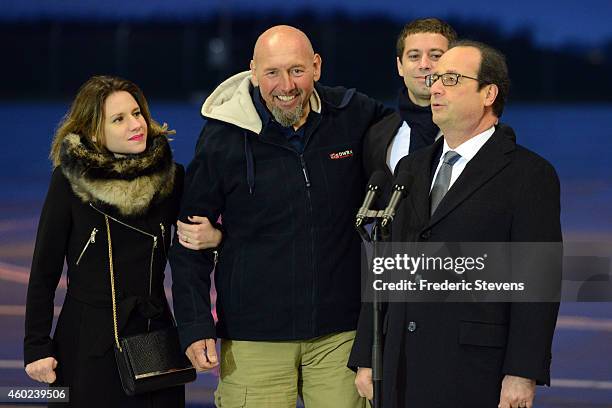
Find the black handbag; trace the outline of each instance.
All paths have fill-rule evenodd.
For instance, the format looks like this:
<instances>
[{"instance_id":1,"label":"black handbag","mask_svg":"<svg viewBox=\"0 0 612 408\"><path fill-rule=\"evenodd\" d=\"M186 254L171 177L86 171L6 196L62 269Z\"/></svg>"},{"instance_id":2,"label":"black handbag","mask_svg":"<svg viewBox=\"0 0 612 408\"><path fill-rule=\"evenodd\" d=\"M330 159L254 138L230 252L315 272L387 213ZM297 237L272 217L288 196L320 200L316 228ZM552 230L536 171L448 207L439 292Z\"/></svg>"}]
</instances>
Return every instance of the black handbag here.
<instances>
[{"instance_id":1,"label":"black handbag","mask_svg":"<svg viewBox=\"0 0 612 408\"><path fill-rule=\"evenodd\" d=\"M115 346L115 355L122 386L127 395L133 395L185 384L195 380L196 372L180 349L178 334L176 327L169 328L132 336L119 338L120 348Z\"/></svg>"},{"instance_id":2,"label":"black handbag","mask_svg":"<svg viewBox=\"0 0 612 408\"><path fill-rule=\"evenodd\" d=\"M180 346L176 324L173 317L173 326L167 328L126 337L119 337L117 327L117 311L115 295L114 274L110 228L107 214L105 216L108 241L110 276L115 345L114 349L117 366L122 386L126 394L130 396L143 393L181 385L194 381L196 377L196 371L182 351Z\"/></svg>"}]
</instances>

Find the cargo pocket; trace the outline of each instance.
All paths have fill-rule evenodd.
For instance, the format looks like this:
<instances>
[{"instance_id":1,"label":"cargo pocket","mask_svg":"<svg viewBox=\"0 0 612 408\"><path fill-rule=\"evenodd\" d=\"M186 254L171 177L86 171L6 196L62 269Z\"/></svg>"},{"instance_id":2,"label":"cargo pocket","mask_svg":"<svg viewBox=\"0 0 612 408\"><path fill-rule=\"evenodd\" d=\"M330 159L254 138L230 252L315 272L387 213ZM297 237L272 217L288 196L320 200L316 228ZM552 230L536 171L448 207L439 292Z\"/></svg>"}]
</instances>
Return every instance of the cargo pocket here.
<instances>
[{"instance_id":1,"label":"cargo pocket","mask_svg":"<svg viewBox=\"0 0 612 408\"><path fill-rule=\"evenodd\" d=\"M246 386L224 382L225 381L220 381L217 389L214 394L215 398L215 404L217 408L241 408L246 406Z\"/></svg>"}]
</instances>

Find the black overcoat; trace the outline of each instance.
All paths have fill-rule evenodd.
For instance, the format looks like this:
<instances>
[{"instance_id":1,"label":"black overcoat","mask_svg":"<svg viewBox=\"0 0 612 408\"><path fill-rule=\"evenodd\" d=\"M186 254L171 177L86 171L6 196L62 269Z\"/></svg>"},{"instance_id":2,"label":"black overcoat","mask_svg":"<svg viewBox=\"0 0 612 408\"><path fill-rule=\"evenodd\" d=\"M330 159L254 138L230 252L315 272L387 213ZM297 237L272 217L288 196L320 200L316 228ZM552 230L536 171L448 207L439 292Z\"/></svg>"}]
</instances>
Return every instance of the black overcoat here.
<instances>
[{"instance_id":1,"label":"black overcoat","mask_svg":"<svg viewBox=\"0 0 612 408\"><path fill-rule=\"evenodd\" d=\"M489 408L498 406L502 378L506 374L536 379L538 384L550 384L551 344L558 311L558 303L388 303L383 323L384 343L383 366L383 407ZM398 165L398 170L406 170L416 177L408 198L401 204L393 229L394 241L465 242L561 242L559 182L555 170L546 160L516 144L514 132L507 126L499 125L493 135L470 162L444 198L432 218L429 214L429 191L435 166L443 143L442 138L432 146L405 157ZM371 304L364 304L360 318L358 332L349 363L353 367L371 367Z\"/></svg>"},{"instance_id":2,"label":"black overcoat","mask_svg":"<svg viewBox=\"0 0 612 408\"><path fill-rule=\"evenodd\" d=\"M57 380L52 386L70 386L70 405L77 407L184 407L184 386L134 397L127 397L121 387L113 352L114 341L109 264L109 251L105 214L109 216L109 222L118 309L119 336L145 332L151 317L151 330L172 324L163 284L171 227L175 223L183 181L183 167L173 164L167 141L160 136L143 154L117 160L95 153L74 134L64 142L61 165L55 168L39 222L27 296L24 353L25 364L50 356L57 358ZM50 336L53 314L53 300L65 261L67 266L68 288L54 334Z\"/></svg>"}]
</instances>

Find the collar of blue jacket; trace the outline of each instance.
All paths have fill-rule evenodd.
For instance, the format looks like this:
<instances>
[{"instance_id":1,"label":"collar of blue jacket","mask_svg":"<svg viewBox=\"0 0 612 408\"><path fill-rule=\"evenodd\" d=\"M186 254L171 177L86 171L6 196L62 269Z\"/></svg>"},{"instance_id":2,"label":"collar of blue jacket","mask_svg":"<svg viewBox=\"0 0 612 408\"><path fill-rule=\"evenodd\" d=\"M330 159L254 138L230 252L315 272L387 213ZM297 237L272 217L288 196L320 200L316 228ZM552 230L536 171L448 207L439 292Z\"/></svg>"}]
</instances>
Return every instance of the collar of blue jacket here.
<instances>
[{"instance_id":1,"label":"collar of blue jacket","mask_svg":"<svg viewBox=\"0 0 612 408\"><path fill-rule=\"evenodd\" d=\"M262 122L262 128L265 128L271 124L274 124L287 139L296 151L300 153L304 152L305 142L305 130L313 115L317 115L317 113L311 110L308 116L306 123L296 130L291 126L285 127L276 122L262 99L259 87L252 87L251 92L252 99L257 112Z\"/></svg>"}]
</instances>

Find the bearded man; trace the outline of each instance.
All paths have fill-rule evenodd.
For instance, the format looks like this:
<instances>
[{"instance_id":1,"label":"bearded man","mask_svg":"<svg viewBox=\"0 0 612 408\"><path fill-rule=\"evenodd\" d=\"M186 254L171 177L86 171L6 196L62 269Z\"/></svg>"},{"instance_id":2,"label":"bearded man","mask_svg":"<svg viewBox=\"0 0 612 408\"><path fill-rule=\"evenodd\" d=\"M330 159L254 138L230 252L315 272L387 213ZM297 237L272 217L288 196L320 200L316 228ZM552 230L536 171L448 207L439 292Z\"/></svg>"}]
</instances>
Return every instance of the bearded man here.
<instances>
[{"instance_id":1,"label":"bearded man","mask_svg":"<svg viewBox=\"0 0 612 408\"><path fill-rule=\"evenodd\" d=\"M203 104L202 114L207 120L198 142L194 159L188 167L180 220L188 224L190 214L204 215L211 224L223 215L223 244L217 259L183 245L173 245L170 256L173 278L173 297L181 342L194 366L202 371L220 364L220 381L214 400L218 407L295 407L298 394L306 407L363 408L367 401L359 396L353 385L355 375L346 365L355 334L360 307L360 240L353 227L354 217L363 197L365 178L362 166L362 139L370 126L392 112L379 103L352 89L320 86L322 61L303 32L288 26L275 26L264 32L256 42L249 71L238 74L223 82ZM215 326L210 307L210 273L215 268L218 322ZM217 358L214 345L217 338L221 339L221 357Z\"/></svg>"}]
</instances>

